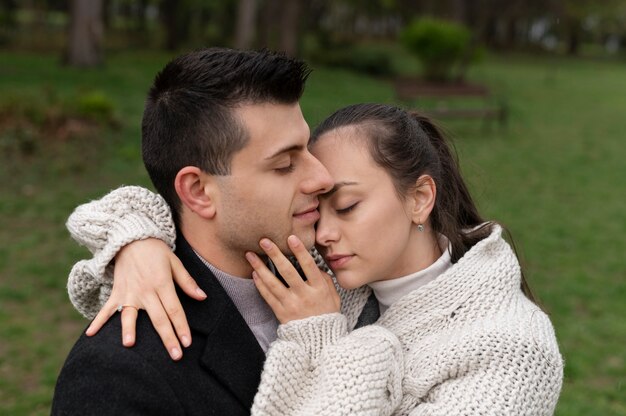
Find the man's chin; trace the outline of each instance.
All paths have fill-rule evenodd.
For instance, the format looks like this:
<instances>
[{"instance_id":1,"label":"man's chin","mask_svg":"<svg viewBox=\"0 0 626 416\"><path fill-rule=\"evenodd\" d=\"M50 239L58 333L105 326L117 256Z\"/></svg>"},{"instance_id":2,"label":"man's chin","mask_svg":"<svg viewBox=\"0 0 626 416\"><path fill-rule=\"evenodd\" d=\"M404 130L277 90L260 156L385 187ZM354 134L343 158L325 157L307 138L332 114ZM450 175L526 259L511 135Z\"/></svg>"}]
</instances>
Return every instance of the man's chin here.
<instances>
[{"instance_id":1,"label":"man's chin","mask_svg":"<svg viewBox=\"0 0 626 416\"><path fill-rule=\"evenodd\" d=\"M302 242L309 251L314 246L315 240L315 230L312 226L310 229L302 230L293 233L302 241Z\"/></svg>"},{"instance_id":2,"label":"man's chin","mask_svg":"<svg viewBox=\"0 0 626 416\"><path fill-rule=\"evenodd\" d=\"M292 230L288 233L280 237L274 236L273 238L270 236L266 236L274 242L281 252L287 256L293 256L293 253L289 247L287 242L287 238L291 235L296 235L303 243L308 251L314 246L315 238L315 231L313 227L310 227L310 229L304 229ZM258 252L263 255L266 255L263 251L258 248L252 251Z\"/></svg>"}]
</instances>

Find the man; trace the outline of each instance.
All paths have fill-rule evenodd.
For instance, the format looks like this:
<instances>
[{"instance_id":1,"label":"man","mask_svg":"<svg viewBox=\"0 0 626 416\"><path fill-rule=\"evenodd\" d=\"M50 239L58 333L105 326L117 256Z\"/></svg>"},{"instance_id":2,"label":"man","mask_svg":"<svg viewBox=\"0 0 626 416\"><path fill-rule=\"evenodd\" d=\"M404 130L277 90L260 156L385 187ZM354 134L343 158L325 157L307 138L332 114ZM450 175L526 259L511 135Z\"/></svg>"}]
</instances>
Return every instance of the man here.
<instances>
[{"instance_id":1,"label":"man","mask_svg":"<svg viewBox=\"0 0 626 416\"><path fill-rule=\"evenodd\" d=\"M325 168L307 150L309 131L298 104L309 71L303 63L278 54L220 49L205 49L176 58L157 75L146 102L142 125L142 147L145 166L156 188L172 209L177 227L176 254L207 296L205 301L199 303L182 295L181 300L194 339L181 361L171 361L146 313L140 311L137 323L138 342L132 349L120 345L121 322L118 316L110 320L96 336L80 338L69 355L58 379L52 410L52 415L119 414L179 415L188 414L244 415L249 413L260 378L266 347L276 326L275 321L258 325L254 316L266 313L257 301L239 297L236 277L250 277L251 269L244 257L245 250L258 251L258 242L263 236L286 245L280 248L287 253L287 235L296 234L308 247L314 243L314 224L318 218L316 196L331 189L332 180ZM110 205L117 213L135 208L108 199ZM83 265L93 267L97 262Z\"/></svg>"}]
</instances>

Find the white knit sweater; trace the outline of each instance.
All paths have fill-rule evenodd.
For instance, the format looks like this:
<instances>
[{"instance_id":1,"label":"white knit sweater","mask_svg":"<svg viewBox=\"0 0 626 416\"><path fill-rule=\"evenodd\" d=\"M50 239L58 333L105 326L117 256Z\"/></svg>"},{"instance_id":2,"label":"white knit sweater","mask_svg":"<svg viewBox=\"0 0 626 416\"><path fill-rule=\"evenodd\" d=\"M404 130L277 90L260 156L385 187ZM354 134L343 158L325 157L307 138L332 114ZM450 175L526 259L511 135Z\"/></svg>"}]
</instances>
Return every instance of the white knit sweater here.
<instances>
[{"instance_id":1,"label":"white knit sweater","mask_svg":"<svg viewBox=\"0 0 626 416\"><path fill-rule=\"evenodd\" d=\"M323 315L279 326L278 339L270 348L252 413L256 415L527 415L552 415L561 387L563 366L552 326L547 316L520 291L520 269L515 255L501 236L501 229L496 225L489 236L477 244L461 259L435 280L404 296L386 311L375 325L351 331L371 291L368 287L347 291L340 289L343 313ZM175 236L167 208L161 198L141 188L119 188L101 200L79 207L68 221L68 227L75 238L94 252L94 259L78 263L72 270L68 286L73 303L85 316L93 316L110 291L110 275L105 277L108 263L123 244L138 238L157 237L173 246Z\"/></svg>"}]
</instances>

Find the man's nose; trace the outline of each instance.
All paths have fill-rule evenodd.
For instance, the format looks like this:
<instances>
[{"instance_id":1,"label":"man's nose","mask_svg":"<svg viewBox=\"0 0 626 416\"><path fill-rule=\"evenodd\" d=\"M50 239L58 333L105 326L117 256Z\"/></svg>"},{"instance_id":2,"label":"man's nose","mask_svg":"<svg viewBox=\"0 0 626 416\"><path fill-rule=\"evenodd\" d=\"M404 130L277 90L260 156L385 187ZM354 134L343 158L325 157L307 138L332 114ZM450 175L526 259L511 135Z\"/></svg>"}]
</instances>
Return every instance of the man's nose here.
<instances>
[{"instance_id":1,"label":"man's nose","mask_svg":"<svg viewBox=\"0 0 626 416\"><path fill-rule=\"evenodd\" d=\"M308 177L303 182L303 192L307 194L320 194L325 193L331 190L334 183L333 179L328 171L321 162L309 153L307 160L309 167L307 173Z\"/></svg>"}]
</instances>

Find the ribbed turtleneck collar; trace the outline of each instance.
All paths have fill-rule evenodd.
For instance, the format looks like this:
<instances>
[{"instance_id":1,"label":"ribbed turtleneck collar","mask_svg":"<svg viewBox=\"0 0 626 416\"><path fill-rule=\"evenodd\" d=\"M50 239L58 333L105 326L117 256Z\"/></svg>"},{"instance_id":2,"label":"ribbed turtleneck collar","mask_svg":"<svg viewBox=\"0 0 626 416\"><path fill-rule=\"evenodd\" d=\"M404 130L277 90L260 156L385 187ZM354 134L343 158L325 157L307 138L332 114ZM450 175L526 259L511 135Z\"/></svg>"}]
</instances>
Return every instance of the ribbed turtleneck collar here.
<instances>
[{"instance_id":1,"label":"ribbed turtleneck collar","mask_svg":"<svg viewBox=\"0 0 626 416\"><path fill-rule=\"evenodd\" d=\"M379 303L379 307L381 315L394 303L406 294L419 288L434 280L440 275L444 273L452 265L448 240L442 236L439 242L443 254L431 265L424 269L405 276L393 279L374 282L368 284L373 291Z\"/></svg>"}]
</instances>

